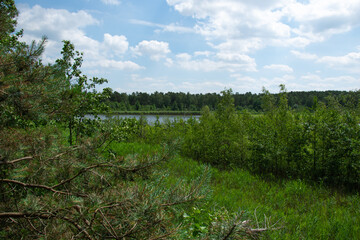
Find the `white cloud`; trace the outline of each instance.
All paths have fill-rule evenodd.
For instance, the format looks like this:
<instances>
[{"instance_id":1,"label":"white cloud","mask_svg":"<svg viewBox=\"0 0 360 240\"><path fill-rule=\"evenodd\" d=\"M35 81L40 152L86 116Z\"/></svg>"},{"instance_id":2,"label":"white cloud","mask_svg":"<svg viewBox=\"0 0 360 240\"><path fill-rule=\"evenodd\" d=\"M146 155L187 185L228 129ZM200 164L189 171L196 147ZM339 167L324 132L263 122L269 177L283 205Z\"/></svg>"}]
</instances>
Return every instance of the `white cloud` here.
<instances>
[{"instance_id":1,"label":"white cloud","mask_svg":"<svg viewBox=\"0 0 360 240\"><path fill-rule=\"evenodd\" d=\"M221 52L216 55L219 59L226 61L233 62L240 62L255 63L255 60L247 55L243 54L236 53L232 52Z\"/></svg>"},{"instance_id":2,"label":"white cloud","mask_svg":"<svg viewBox=\"0 0 360 240\"><path fill-rule=\"evenodd\" d=\"M102 60L94 61L89 61L85 62L84 67L92 67L90 68L97 67L110 68L122 70L137 70L145 68L143 67L142 67L135 63L131 61L120 61L105 59L100 59Z\"/></svg>"},{"instance_id":3,"label":"white cloud","mask_svg":"<svg viewBox=\"0 0 360 240\"><path fill-rule=\"evenodd\" d=\"M25 29L25 34L28 33L41 36L45 34L50 39L62 40L67 35L75 29L80 30L80 29L90 25L98 24L99 22L89 14L84 11L72 12L62 9L47 9L40 6L36 5L30 8L25 5L21 5L19 8L20 13L18 19L18 26ZM84 33L78 30L77 35L83 35Z\"/></svg>"},{"instance_id":4,"label":"white cloud","mask_svg":"<svg viewBox=\"0 0 360 240\"><path fill-rule=\"evenodd\" d=\"M298 58L306 60L316 60L318 58L316 54L313 54L301 52L293 50L292 49L291 53Z\"/></svg>"},{"instance_id":5,"label":"white cloud","mask_svg":"<svg viewBox=\"0 0 360 240\"><path fill-rule=\"evenodd\" d=\"M330 77L323 77L319 75L309 73L309 74L301 76L300 79L301 83L296 86L297 90L304 90L308 91L313 90L320 90L320 91L325 89L330 90L354 90L358 87L360 80L359 78L356 78L352 76L345 75Z\"/></svg>"},{"instance_id":6,"label":"white cloud","mask_svg":"<svg viewBox=\"0 0 360 240\"><path fill-rule=\"evenodd\" d=\"M180 61L190 61L192 57L190 54L186 53L180 53L182 54L177 54L176 57L177 60Z\"/></svg>"},{"instance_id":7,"label":"white cloud","mask_svg":"<svg viewBox=\"0 0 360 240\"><path fill-rule=\"evenodd\" d=\"M152 27L159 28L164 32L168 32L187 33L192 33L196 31L192 28L181 26L173 23L168 25L159 24L147 21L140 20L136 19L132 19L131 18L130 23L135 24L147 26ZM158 31L157 29L156 31Z\"/></svg>"},{"instance_id":8,"label":"white cloud","mask_svg":"<svg viewBox=\"0 0 360 240\"><path fill-rule=\"evenodd\" d=\"M104 35L104 45L105 45L107 49L111 49L112 52L114 52L119 55L123 54L127 51L129 44L126 37L122 35L121 36L115 35L113 36L107 33L105 34Z\"/></svg>"},{"instance_id":9,"label":"white cloud","mask_svg":"<svg viewBox=\"0 0 360 240\"><path fill-rule=\"evenodd\" d=\"M97 67L110 68L122 70L136 70L144 68L133 62L120 60L115 58L123 58L128 49L129 44L125 36L104 34L104 40L101 42L87 36L84 30L86 27L100 23L88 13L84 11L72 12L62 9L51 9L43 8L37 5L30 8L24 4L19 8L20 12L18 19L18 27L25 29L23 40L29 42L32 40L39 40L44 35L48 36L48 41L45 52L43 56L44 62L51 63L55 61L55 59L59 58L62 46L61 40L69 40L74 44L76 49L84 53L84 67Z\"/></svg>"},{"instance_id":10,"label":"white cloud","mask_svg":"<svg viewBox=\"0 0 360 240\"><path fill-rule=\"evenodd\" d=\"M277 71L289 72L289 73L293 72L293 69L287 65L277 64L273 64L269 65L266 65L265 64L264 69L276 70Z\"/></svg>"},{"instance_id":11,"label":"white cloud","mask_svg":"<svg viewBox=\"0 0 360 240\"><path fill-rule=\"evenodd\" d=\"M311 32L317 34L327 34L331 35L348 31L359 24L360 17L358 13L360 9L360 2L357 0L349 0L345 1L331 0L324 1L318 0L311 0L306 4L294 1L292 3L285 6L283 11L288 18L299 23L299 29L304 32Z\"/></svg>"},{"instance_id":12,"label":"white cloud","mask_svg":"<svg viewBox=\"0 0 360 240\"><path fill-rule=\"evenodd\" d=\"M167 54L171 52L169 48L169 44L166 42L159 41L153 40L149 41L145 40L141 42L135 47L131 48L135 55L141 56L145 55L149 56L152 60L158 61L162 58L165 58Z\"/></svg>"},{"instance_id":13,"label":"white cloud","mask_svg":"<svg viewBox=\"0 0 360 240\"><path fill-rule=\"evenodd\" d=\"M207 51L196 51L195 53L194 51L194 56L203 56L208 57L213 54L211 53L213 52Z\"/></svg>"},{"instance_id":14,"label":"white cloud","mask_svg":"<svg viewBox=\"0 0 360 240\"><path fill-rule=\"evenodd\" d=\"M352 52L342 56L325 56L318 59L318 62L327 64L328 65L331 67L351 67L360 68L360 52Z\"/></svg>"},{"instance_id":15,"label":"white cloud","mask_svg":"<svg viewBox=\"0 0 360 240\"><path fill-rule=\"evenodd\" d=\"M255 0L246 0L242 1L228 0L224 0L220 1L216 0L167 0L168 4L181 14L186 16L190 16L197 21L195 28L197 32L205 37L213 47L220 50L224 49L239 52L246 52L256 50L267 46L304 47L314 42L320 42L325 40L334 34L346 32L360 25L360 1L356 0L338 1L340 0L311 0L307 1L285 0L271 0L267 1Z\"/></svg>"},{"instance_id":16,"label":"white cloud","mask_svg":"<svg viewBox=\"0 0 360 240\"><path fill-rule=\"evenodd\" d=\"M257 71L256 68L256 64L254 59L246 55L233 53L221 53L217 54L214 58L193 58L190 54L186 53L180 53L182 54L177 54L175 60L174 65L187 70L194 71L203 71L207 72L216 71L226 71L231 72L244 71L253 72ZM199 54L195 54L195 57L201 57L205 55Z\"/></svg>"},{"instance_id":17,"label":"white cloud","mask_svg":"<svg viewBox=\"0 0 360 240\"><path fill-rule=\"evenodd\" d=\"M120 5L121 2L118 0L102 0L100 1L107 5Z\"/></svg>"},{"instance_id":18,"label":"white cloud","mask_svg":"<svg viewBox=\"0 0 360 240\"><path fill-rule=\"evenodd\" d=\"M175 91L179 91L176 85L176 84L173 83L167 80L166 77L160 77L156 78L147 76L142 76L138 74L131 74L130 78L129 76L129 81L127 81L127 92L156 92L154 91L162 92Z\"/></svg>"}]
</instances>

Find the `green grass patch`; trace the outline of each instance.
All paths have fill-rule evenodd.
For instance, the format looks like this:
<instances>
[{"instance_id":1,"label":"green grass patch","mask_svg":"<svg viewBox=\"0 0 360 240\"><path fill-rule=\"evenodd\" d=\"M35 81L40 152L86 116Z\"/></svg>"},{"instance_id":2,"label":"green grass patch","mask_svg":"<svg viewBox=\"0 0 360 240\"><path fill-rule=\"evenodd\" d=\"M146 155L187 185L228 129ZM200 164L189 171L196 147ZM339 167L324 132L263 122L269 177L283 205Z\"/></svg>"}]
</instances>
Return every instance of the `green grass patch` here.
<instances>
[{"instance_id":1,"label":"green grass patch","mask_svg":"<svg viewBox=\"0 0 360 240\"><path fill-rule=\"evenodd\" d=\"M257 219L260 225L264 223L265 218L280 229L265 234L262 238L277 239L357 239L360 235L360 199L358 195L346 195L323 187L311 186L302 181L298 180L275 182L274 181L268 182L243 170L237 169L229 171L221 171L215 168L211 168L212 176L211 184L210 188L212 193L206 205L210 208L219 208L224 207L230 211L245 210L248 216L255 224ZM199 175L202 168L200 163L193 160L180 157L176 157L161 168L169 170L171 178L191 179Z\"/></svg>"},{"instance_id":2,"label":"green grass patch","mask_svg":"<svg viewBox=\"0 0 360 240\"><path fill-rule=\"evenodd\" d=\"M246 212L244 217L251 220L256 227L256 220L263 228L265 219L280 229L268 232L260 238L265 239L357 239L360 235L360 199L358 195L345 194L323 187L310 185L300 180L267 181L246 171L239 169L223 171L210 166L212 176L209 188L209 195L204 202L200 202L199 206L206 212L210 212L214 209L226 208L227 210L235 212L241 210ZM166 181L170 185L180 181L189 182L201 175L205 165L191 159L176 156L169 161L158 166L158 170L168 173ZM140 143L117 143L111 147L119 154L150 154L162 150L162 146Z\"/></svg>"}]
</instances>

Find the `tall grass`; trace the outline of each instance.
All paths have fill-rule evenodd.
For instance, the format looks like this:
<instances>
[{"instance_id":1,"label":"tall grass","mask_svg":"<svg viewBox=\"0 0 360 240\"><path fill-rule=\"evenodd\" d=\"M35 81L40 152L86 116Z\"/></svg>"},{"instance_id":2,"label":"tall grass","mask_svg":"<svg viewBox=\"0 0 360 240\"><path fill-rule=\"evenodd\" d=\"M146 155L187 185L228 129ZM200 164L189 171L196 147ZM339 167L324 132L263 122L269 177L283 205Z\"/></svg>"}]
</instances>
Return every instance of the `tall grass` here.
<instances>
[{"instance_id":1,"label":"tall grass","mask_svg":"<svg viewBox=\"0 0 360 240\"><path fill-rule=\"evenodd\" d=\"M230 211L234 211L245 210L248 218L252 220L253 223L256 227L258 221L260 226L266 221L270 221L269 225L274 224L277 230L268 232L261 237L264 239L359 239L360 233L360 198L358 194L348 195L325 187L317 186L312 186L301 180L293 180L267 181L244 170L237 169L222 171L211 166L212 178L210 188L211 192L206 205L209 208L220 208L224 207ZM201 163L188 158L176 157L161 167L169 172L170 177L174 178L191 179L197 176L202 168Z\"/></svg>"},{"instance_id":2,"label":"tall grass","mask_svg":"<svg viewBox=\"0 0 360 240\"><path fill-rule=\"evenodd\" d=\"M275 224L276 230L267 232L261 235L261 239L359 239L360 233L360 198L358 194L348 194L342 193L338 190L332 190L327 187L311 185L301 180L265 180L244 170L236 169L223 171L210 166L212 176L209 188L209 196L198 204L199 208L206 208L204 212L223 208L233 212L245 210L245 218L251 219L253 225L257 228L257 221L260 227L267 221L269 225ZM191 159L175 155L170 161L158 166L159 170L168 172L167 182L172 183L179 181L190 181L200 175L205 165ZM126 154L146 154L161 150L161 146L141 143L120 143L111 147L119 153Z\"/></svg>"}]
</instances>

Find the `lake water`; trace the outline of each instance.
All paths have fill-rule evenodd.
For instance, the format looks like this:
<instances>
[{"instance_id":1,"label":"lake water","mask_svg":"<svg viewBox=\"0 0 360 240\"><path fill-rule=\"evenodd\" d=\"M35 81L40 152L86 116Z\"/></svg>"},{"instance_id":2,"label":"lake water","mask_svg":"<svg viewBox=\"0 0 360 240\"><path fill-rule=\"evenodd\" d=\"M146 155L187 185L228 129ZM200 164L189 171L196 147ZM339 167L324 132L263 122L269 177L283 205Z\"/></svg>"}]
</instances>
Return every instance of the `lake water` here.
<instances>
[{"instance_id":1,"label":"lake water","mask_svg":"<svg viewBox=\"0 0 360 240\"><path fill-rule=\"evenodd\" d=\"M142 117L144 117L149 124L154 124L158 118L160 123L164 123L168 121L172 122L173 121L181 119L185 121L189 120L191 118L199 119L200 115L195 115L191 116L187 115L133 115L129 114L123 115L119 115L113 114L115 115L98 115L102 120L111 119L119 119L130 118L134 118L138 120ZM93 115L88 114L90 115L85 115L85 118L88 118L93 119Z\"/></svg>"}]
</instances>

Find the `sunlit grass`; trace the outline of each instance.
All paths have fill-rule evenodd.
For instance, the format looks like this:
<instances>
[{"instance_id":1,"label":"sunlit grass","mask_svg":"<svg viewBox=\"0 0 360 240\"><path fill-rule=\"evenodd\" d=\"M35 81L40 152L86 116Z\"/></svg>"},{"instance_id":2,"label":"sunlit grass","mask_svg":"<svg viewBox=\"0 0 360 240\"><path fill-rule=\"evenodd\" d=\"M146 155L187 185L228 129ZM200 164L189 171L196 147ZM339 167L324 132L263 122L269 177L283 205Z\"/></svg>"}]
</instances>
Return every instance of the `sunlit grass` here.
<instances>
[{"instance_id":1,"label":"sunlit grass","mask_svg":"<svg viewBox=\"0 0 360 240\"><path fill-rule=\"evenodd\" d=\"M258 220L260 228L264 223L265 219L270 220L277 230L271 231L261 237L265 239L357 239L360 235L360 199L358 195L348 195L323 187L309 185L303 181L297 180L267 181L246 171L239 169L222 171L210 166L212 177L210 188L210 197L206 199L207 203L202 205L212 209L225 207L229 211L245 210L245 217L251 219L255 227ZM180 180L189 181L200 175L204 165L191 159L176 156L169 161L160 165L158 169L168 173L167 178L168 183L174 183ZM145 154L160 151L162 147L158 145L154 146L149 144L131 143L121 143L113 146L117 152L125 155L137 153Z\"/></svg>"}]
</instances>

